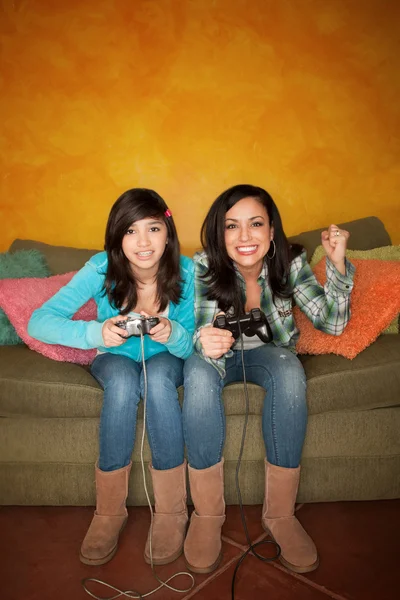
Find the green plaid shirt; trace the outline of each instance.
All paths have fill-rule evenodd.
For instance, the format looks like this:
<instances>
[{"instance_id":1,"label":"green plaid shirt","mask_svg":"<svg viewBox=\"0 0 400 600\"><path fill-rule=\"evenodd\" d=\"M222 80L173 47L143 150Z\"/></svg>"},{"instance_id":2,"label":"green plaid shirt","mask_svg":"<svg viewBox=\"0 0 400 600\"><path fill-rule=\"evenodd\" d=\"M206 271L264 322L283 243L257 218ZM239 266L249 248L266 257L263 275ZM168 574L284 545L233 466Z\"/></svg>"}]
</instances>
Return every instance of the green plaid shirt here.
<instances>
[{"instance_id":1,"label":"green plaid shirt","mask_svg":"<svg viewBox=\"0 0 400 600\"><path fill-rule=\"evenodd\" d=\"M261 290L261 307L267 318L273 334L273 342L276 346L288 348L294 352L299 335L293 315L293 305L296 304L312 322L315 328L331 335L340 335L344 330L350 317L350 296L353 286L353 276L356 268L346 259L346 275L342 275L327 257L326 262L327 281L324 287L318 283L306 258L306 251L291 261L289 276L290 289L294 291L292 297L287 299L277 298L273 301L271 289L268 282L268 267L265 262L258 280ZM216 301L207 299L207 283L200 277L206 273L208 264L205 251L194 255L195 271L195 306L196 328L194 335L194 343L195 351L216 368L223 378L225 374L225 359L233 355L232 350L219 359L214 359L204 356L199 338L201 328L212 324L216 315L220 310ZM245 297L245 281L237 270L240 285Z\"/></svg>"}]
</instances>

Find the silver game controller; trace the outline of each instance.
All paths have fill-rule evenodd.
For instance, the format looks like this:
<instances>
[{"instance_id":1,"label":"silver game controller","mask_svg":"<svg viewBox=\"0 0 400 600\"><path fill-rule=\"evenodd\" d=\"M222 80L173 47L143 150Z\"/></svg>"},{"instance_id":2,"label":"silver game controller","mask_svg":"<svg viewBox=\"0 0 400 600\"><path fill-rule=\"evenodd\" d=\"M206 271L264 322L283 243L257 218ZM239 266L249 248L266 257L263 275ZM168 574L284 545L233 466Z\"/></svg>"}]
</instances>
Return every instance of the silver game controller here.
<instances>
[{"instance_id":1,"label":"silver game controller","mask_svg":"<svg viewBox=\"0 0 400 600\"><path fill-rule=\"evenodd\" d=\"M124 338L128 338L132 336L139 337L142 335L149 334L150 330L154 327L159 323L158 317L145 317L128 317L127 320L118 321L115 326L125 330L128 334L127 336L123 336Z\"/></svg>"}]
</instances>

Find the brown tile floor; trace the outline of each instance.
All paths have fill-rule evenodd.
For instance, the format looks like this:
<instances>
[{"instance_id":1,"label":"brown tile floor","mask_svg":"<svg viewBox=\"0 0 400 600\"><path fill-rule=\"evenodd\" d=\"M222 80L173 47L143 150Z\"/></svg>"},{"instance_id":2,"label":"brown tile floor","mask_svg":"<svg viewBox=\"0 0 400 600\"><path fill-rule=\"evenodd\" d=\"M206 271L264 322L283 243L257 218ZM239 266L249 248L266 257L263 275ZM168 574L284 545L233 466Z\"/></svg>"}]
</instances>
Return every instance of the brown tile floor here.
<instances>
[{"instance_id":1,"label":"brown tile floor","mask_svg":"<svg viewBox=\"0 0 400 600\"><path fill-rule=\"evenodd\" d=\"M303 505L298 511L298 517L314 539L320 551L320 568L309 575L297 575L290 573L278 563L266 565L251 555L245 559L238 572L235 596L236 600L378 600L393 600L400 596L400 500L389 501L334 503ZM124 590L137 589L143 594L157 586L150 568L144 561L142 554L149 524L149 513L147 507L131 508L128 524L122 536L119 551L110 563L101 567L89 568L78 561L78 549L92 514L92 508L14 507L1 507L0 512L0 600L86 600L90 598L81 587L81 580L86 577L100 578ZM195 576L195 588L189 593L179 594L164 588L149 597L155 600L185 599L204 600L230 600L232 573L246 543L238 507L228 507L227 518L223 531L223 562L214 574ZM252 540L265 538L260 522L261 506L245 506L246 519ZM165 579L174 573L186 569L182 556L175 563L156 569L159 576ZM90 590L104 598L115 596L117 592L92 584ZM181 588L189 587L190 583L187 577L179 576L171 584Z\"/></svg>"}]
</instances>

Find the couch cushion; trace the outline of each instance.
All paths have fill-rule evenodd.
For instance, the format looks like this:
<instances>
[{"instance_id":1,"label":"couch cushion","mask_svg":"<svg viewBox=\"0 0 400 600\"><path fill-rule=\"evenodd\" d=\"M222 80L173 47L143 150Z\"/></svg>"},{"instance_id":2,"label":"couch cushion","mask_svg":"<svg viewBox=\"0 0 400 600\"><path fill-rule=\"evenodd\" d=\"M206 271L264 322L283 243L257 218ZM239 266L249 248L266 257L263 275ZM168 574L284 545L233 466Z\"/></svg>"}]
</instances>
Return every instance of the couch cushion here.
<instances>
[{"instance_id":1,"label":"couch cushion","mask_svg":"<svg viewBox=\"0 0 400 600\"><path fill-rule=\"evenodd\" d=\"M348 410L366 410L374 408L400 405L400 335L387 335L380 337L369 347L352 360L334 355L301 355L300 359L303 364L307 377L307 397L309 414L315 414ZM226 414L242 414L244 410L244 402L243 385L239 383L234 383L226 387L224 393ZM249 390L250 414L261 414L263 395L263 390L254 384L249 384Z\"/></svg>"},{"instance_id":2,"label":"couch cushion","mask_svg":"<svg viewBox=\"0 0 400 600\"><path fill-rule=\"evenodd\" d=\"M307 375L308 385L308 397L311 414L316 414L326 412L358 409L363 410L400 405L400 335L385 335L379 337L374 343L362 352L353 360L330 354L317 356L313 355L304 355L300 357Z\"/></svg>"},{"instance_id":3,"label":"couch cushion","mask_svg":"<svg viewBox=\"0 0 400 600\"><path fill-rule=\"evenodd\" d=\"M59 417L95 417L99 416L102 403L102 391L99 385L91 375L88 369L76 364L53 361L29 349L25 346L13 346L11 347L0 347L0 416Z\"/></svg>"},{"instance_id":4,"label":"couch cushion","mask_svg":"<svg viewBox=\"0 0 400 600\"><path fill-rule=\"evenodd\" d=\"M52 245L37 241L17 239L11 245L9 250L12 252L22 249L36 249L43 253L45 257L50 270L53 275L66 273L72 271L76 271L83 267L86 262L95 254L101 250L87 249L82 249L70 247Z\"/></svg>"},{"instance_id":5,"label":"couch cushion","mask_svg":"<svg viewBox=\"0 0 400 600\"><path fill-rule=\"evenodd\" d=\"M52 361L22 346L0 347L0 416L59 417L99 417L102 403L102 390L87 368L74 364ZM335 355L301 356L308 380L308 398L309 414L315 414L348 410L360 410L399 405L400 375L400 335L381 337L352 361ZM239 415L244 413L244 396L242 383L233 383L224 390L226 415ZM254 384L249 384L250 414L261 414L264 391ZM183 400L183 388L179 389L179 397ZM142 404L139 408L139 417L142 413Z\"/></svg>"}]
</instances>

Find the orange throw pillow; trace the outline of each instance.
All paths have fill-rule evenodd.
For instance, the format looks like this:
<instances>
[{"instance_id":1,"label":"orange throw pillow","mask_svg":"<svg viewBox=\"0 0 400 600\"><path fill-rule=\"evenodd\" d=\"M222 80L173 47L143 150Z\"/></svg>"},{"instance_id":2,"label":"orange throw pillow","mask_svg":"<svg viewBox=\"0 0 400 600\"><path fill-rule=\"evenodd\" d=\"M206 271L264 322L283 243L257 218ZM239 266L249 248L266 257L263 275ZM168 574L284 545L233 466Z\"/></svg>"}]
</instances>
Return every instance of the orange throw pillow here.
<instances>
[{"instance_id":1,"label":"orange throw pillow","mask_svg":"<svg viewBox=\"0 0 400 600\"><path fill-rule=\"evenodd\" d=\"M351 296L351 317L343 333L339 336L333 336L315 329L309 319L302 313L297 306L294 310L294 317L301 334L296 347L297 352L301 354L323 354L332 353L352 359L372 343L400 311L400 262L396 261L370 260L353 259L352 262L356 268L353 290ZM327 259L323 258L313 270L318 281L323 285L326 281L325 264Z\"/></svg>"}]
</instances>

